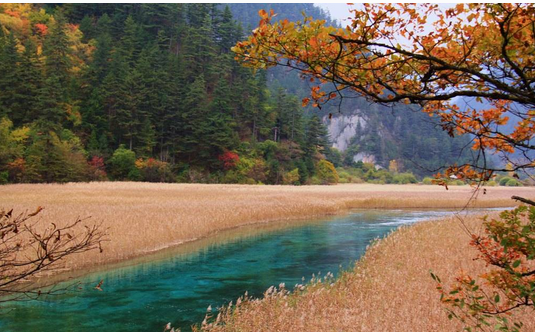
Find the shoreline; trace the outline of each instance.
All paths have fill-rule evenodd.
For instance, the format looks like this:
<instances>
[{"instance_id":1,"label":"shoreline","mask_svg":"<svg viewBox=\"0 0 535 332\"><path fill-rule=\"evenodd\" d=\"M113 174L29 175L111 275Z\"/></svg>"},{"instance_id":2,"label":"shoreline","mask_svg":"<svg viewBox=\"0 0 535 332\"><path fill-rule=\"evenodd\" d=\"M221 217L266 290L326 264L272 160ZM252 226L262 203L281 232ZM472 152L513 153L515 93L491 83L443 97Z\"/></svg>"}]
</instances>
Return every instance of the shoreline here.
<instances>
[{"instance_id":1,"label":"shoreline","mask_svg":"<svg viewBox=\"0 0 535 332\"><path fill-rule=\"evenodd\" d=\"M205 325L197 324L196 332L257 331L275 330L280 331L390 331L394 332L417 331L460 331L464 326L460 321L449 318L436 287L436 282L430 277L430 271L442 279L442 285L447 289L455 283L455 278L460 274L467 274L476 277L493 269L477 258L478 251L469 245L470 237L455 217L451 216L401 227L370 245L355 265L332 280L324 283L321 278L300 288L295 292L291 289L272 288L259 298L249 298L241 297L231 309L227 306L212 314L212 320ZM510 318L524 323L522 330L535 331L532 308L526 307L515 310ZM480 213L464 217L463 224L476 232L480 230L483 221ZM498 216L498 211L488 214L493 218ZM217 323L213 318L217 315Z\"/></svg>"},{"instance_id":2,"label":"shoreline","mask_svg":"<svg viewBox=\"0 0 535 332\"><path fill-rule=\"evenodd\" d=\"M391 211L404 210L411 211L440 210L444 211L451 210L455 210L458 208L414 208L397 208L393 209L381 208L349 208L334 214L332 213L297 219L291 219L253 222L246 224L239 225L224 229L216 230L212 233L200 238L181 241L178 243L173 243L142 253L137 256L125 260L117 261L111 261L98 266L89 266L78 270L58 271L42 277L47 279L45 285L39 285L40 279L31 280L37 284L33 288L47 287L73 279L83 278L93 274L109 271L116 269L126 269L133 268L141 264L156 264L172 257L194 254L212 246L222 245L250 237L269 233L275 231L297 227L319 222L329 222L331 218L339 217L353 212L366 211ZM502 208L507 209L513 207L491 207L487 208L479 207L475 207L482 210L469 215L481 218L484 214L489 214L496 211L486 209ZM453 218L453 216L448 217L434 218L428 219L422 222L438 222ZM403 227L410 227L415 226L412 224L400 226Z\"/></svg>"},{"instance_id":3,"label":"shoreline","mask_svg":"<svg viewBox=\"0 0 535 332\"><path fill-rule=\"evenodd\" d=\"M239 228L281 223L295 224L303 221L316 220L331 215L341 215L355 209L443 209L464 207L473 190L468 187L454 187L448 191L434 186L412 185L374 185L370 184L296 187L280 186L206 185L178 184L114 183L87 183L20 185L0 186L3 208L14 207L18 213L23 205L29 210L39 205L46 207L41 220L44 224L53 220L57 223L58 219L69 220L75 216L85 216L80 211L99 211L90 220L104 223L103 227L109 227L109 242L103 243L104 255L92 252L77 255L66 261L64 266L40 275L43 279L58 281L70 279L70 275L82 276L123 264L132 265L138 260L217 236L222 233L231 233ZM471 202L473 207L509 207L516 203L508 198L514 194L535 196L535 188L516 188L490 187L486 196L479 195L475 201ZM155 237L146 240L147 233L140 234L137 230L156 233Z\"/></svg>"}]
</instances>

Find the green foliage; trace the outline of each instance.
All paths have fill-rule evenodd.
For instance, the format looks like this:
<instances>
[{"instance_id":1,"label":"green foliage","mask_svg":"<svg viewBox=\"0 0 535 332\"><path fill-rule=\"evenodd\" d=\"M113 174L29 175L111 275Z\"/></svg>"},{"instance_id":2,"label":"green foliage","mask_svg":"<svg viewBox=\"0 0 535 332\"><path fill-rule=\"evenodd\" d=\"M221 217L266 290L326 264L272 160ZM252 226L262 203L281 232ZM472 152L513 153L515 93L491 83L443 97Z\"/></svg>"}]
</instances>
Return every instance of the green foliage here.
<instances>
[{"instance_id":1,"label":"green foliage","mask_svg":"<svg viewBox=\"0 0 535 332\"><path fill-rule=\"evenodd\" d=\"M429 177L425 177L422 181L422 184L427 185L432 185L433 183L433 179Z\"/></svg>"},{"instance_id":2,"label":"green foliage","mask_svg":"<svg viewBox=\"0 0 535 332\"><path fill-rule=\"evenodd\" d=\"M511 187L517 187L522 186L522 183L519 181L513 178L511 179L509 179L505 184L506 186Z\"/></svg>"},{"instance_id":3,"label":"green foliage","mask_svg":"<svg viewBox=\"0 0 535 332\"><path fill-rule=\"evenodd\" d=\"M398 184L413 184L418 182L415 176L411 173L400 173L394 175L391 183Z\"/></svg>"},{"instance_id":4,"label":"green foliage","mask_svg":"<svg viewBox=\"0 0 535 332\"><path fill-rule=\"evenodd\" d=\"M334 184L338 183L339 179L339 176L333 164L330 162L326 160L321 160L318 162L317 169L317 176L319 180L320 180L322 184Z\"/></svg>"},{"instance_id":5,"label":"green foliage","mask_svg":"<svg viewBox=\"0 0 535 332\"><path fill-rule=\"evenodd\" d=\"M243 23L255 17L260 5L234 4L227 6L207 4L152 4L95 6L69 4L54 6L54 13L39 10L41 5L28 6L31 29L21 30L8 25L2 27L0 38L0 119L0 172L7 172L9 182L63 182L107 179L107 167L111 179L121 180L219 182L236 183L302 184L334 182L334 171L326 172L323 158L337 167L349 165L339 177L340 182L410 183L414 180L402 175L394 178L391 172L353 161L353 154L369 151L376 152L383 161L398 159L399 146L392 146L381 134L384 128L398 135L407 153L420 153L409 146L418 142L417 151L430 142L419 141L399 128L411 128L412 135L418 122L412 113L398 120L374 118L367 126L357 125L358 137L344 154L331 147L323 115L339 111L330 108L308 115L299 102L307 86L297 76L281 70L254 72L236 62L230 48L244 38L244 29L235 19L237 15ZM319 18L328 16L309 4L274 5L281 18L301 19L299 12L303 9ZM226 151L238 151L241 162L233 169L222 169L219 156ZM151 161L151 167L133 167L136 158L142 158L141 164ZM364 109L361 100L354 99L347 107ZM435 142L432 146L442 153L442 145ZM377 106L373 105L368 117L377 112ZM425 135L432 137L431 131L425 129Z\"/></svg>"},{"instance_id":6,"label":"green foliage","mask_svg":"<svg viewBox=\"0 0 535 332\"><path fill-rule=\"evenodd\" d=\"M299 185L300 183L299 169L297 168L294 169L294 170L287 172L283 175L283 184L288 185Z\"/></svg>"},{"instance_id":7,"label":"green foliage","mask_svg":"<svg viewBox=\"0 0 535 332\"><path fill-rule=\"evenodd\" d=\"M509 181L512 180L513 180L513 178L506 176L499 178L499 182L498 182L500 186L506 186Z\"/></svg>"},{"instance_id":8,"label":"green foliage","mask_svg":"<svg viewBox=\"0 0 535 332\"><path fill-rule=\"evenodd\" d=\"M139 169L141 176L141 180L149 182L175 182L175 178L170 166L169 163L156 160L153 158L149 158L145 160L139 158L135 163L136 168ZM131 179L136 181L137 179ZM137 173L135 176L137 177Z\"/></svg>"},{"instance_id":9,"label":"green foliage","mask_svg":"<svg viewBox=\"0 0 535 332\"><path fill-rule=\"evenodd\" d=\"M8 171L2 171L4 172L0 172L0 185L2 184L6 184L8 183L9 173Z\"/></svg>"},{"instance_id":10,"label":"green foliage","mask_svg":"<svg viewBox=\"0 0 535 332\"><path fill-rule=\"evenodd\" d=\"M141 175L139 170L136 166L136 157L135 152L127 149L122 145L116 150L115 150L109 162L110 166L110 174L113 180L128 180L135 181L141 179Z\"/></svg>"},{"instance_id":11,"label":"green foliage","mask_svg":"<svg viewBox=\"0 0 535 332\"><path fill-rule=\"evenodd\" d=\"M27 136L27 129L22 129L18 131L13 131L13 123L7 118L2 118L0 121L0 170L4 169L8 163L12 161L18 157L22 157L23 148L23 144Z\"/></svg>"}]
</instances>

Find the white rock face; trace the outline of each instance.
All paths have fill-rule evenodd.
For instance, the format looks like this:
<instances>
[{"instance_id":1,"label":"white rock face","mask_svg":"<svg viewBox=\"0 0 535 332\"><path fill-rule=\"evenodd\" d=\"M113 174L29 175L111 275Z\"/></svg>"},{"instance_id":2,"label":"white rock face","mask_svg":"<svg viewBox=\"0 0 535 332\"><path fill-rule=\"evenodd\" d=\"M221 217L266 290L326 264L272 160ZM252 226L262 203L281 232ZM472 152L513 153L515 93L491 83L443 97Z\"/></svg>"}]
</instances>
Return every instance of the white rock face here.
<instances>
[{"instance_id":1,"label":"white rock face","mask_svg":"<svg viewBox=\"0 0 535 332\"><path fill-rule=\"evenodd\" d=\"M356 134L357 124L360 123L362 129L364 129L366 125L366 121L360 116L356 114L352 114L350 115L335 115L329 120L326 116L323 120L327 127L332 141L333 142L332 146L337 149L341 151L345 151L348 147L351 140ZM358 111L354 112L358 114Z\"/></svg>"}]
</instances>

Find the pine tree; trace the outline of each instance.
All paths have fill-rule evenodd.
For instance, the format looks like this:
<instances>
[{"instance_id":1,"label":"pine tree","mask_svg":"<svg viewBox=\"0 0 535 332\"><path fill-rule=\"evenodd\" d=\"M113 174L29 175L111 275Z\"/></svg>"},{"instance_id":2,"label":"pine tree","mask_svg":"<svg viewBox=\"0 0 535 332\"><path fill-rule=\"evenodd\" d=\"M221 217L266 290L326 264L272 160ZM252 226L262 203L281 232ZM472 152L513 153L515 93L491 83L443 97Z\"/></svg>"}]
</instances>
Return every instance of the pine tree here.
<instances>
[{"instance_id":1,"label":"pine tree","mask_svg":"<svg viewBox=\"0 0 535 332\"><path fill-rule=\"evenodd\" d=\"M38 102L41 97L39 94L44 84L43 80L42 67L43 65L38 56L36 47L32 40L28 39L25 43L23 52L20 58L20 62L18 74L20 101L20 108L17 112L17 116L13 117L14 124L18 127L33 120L36 110L37 112Z\"/></svg>"},{"instance_id":2,"label":"pine tree","mask_svg":"<svg viewBox=\"0 0 535 332\"><path fill-rule=\"evenodd\" d=\"M6 37L1 38L0 51L0 118L7 116L15 121L20 120L19 112L21 111L20 104L21 100L25 97L20 95L19 67L20 57L17 50L18 43L13 33L9 33Z\"/></svg>"},{"instance_id":3,"label":"pine tree","mask_svg":"<svg viewBox=\"0 0 535 332\"><path fill-rule=\"evenodd\" d=\"M45 62L45 68L46 78L40 92L40 99L38 103L38 113L37 117L38 125L45 131L51 130L56 131L60 130L67 119L66 108L71 100L69 100L70 74L69 71L71 65L70 58L70 43L65 32L65 19L61 11L57 11L55 15L55 24L53 24L43 46L43 53L46 57Z\"/></svg>"},{"instance_id":4,"label":"pine tree","mask_svg":"<svg viewBox=\"0 0 535 332\"><path fill-rule=\"evenodd\" d=\"M305 146L304 150L307 157L314 157L316 153L321 153L327 147L329 143L328 132L325 126L317 115L315 115L310 118L307 126Z\"/></svg>"},{"instance_id":5,"label":"pine tree","mask_svg":"<svg viewBox=\"0 0 535 332\"><path fill-rule=\"evenodd\" d=\"M216 31L216 36L220 48L220 52L225 53L230 52L230 48L236 44L237 40L237 34L235 24L230 9L227 4L222 14L218 25Z\"/></svg>"},{"instance_id":6,"label":"pine tree","mask_svg":"<svg viewBox=\"0 0 535 332\"><path fill-rule=\"evenodd\" d=\"M54 14L55 22L52 26L43 46L43 52L46 58L45 63L45 69L48 77L55 76L60 84L60 94L66 96L69 85L69 72L71 65L70 57L71 53L70 48L71 45L65 31L65 18L61 10Z\"/></svg>"},{"instance_id":7,"label":"pine tree","mask_svg":"<svg viewBox=\"0 0 535 332\"><path fill-rule=\"evenodd\" d=\"M186 94L184 101L184 111L182 112L183 134L180 140L179 150L189 163L202 164L202 160L206 158L210 153L206 150L205 136L208 131L207 127L209 111L209 107L206 96L206 90L204 77L201 73L190 86Z\"/></svg>"},{"instance_id":8,"label":"pine tree","mask_svg":"<svg viewBox=\"0 0 535 332\"><path fill-rule=\"evenodd\" d=\"M119 86L115 109L115 118L119 133L126 141L130 150L134 149L134 139L139 133L141 123L142 124L145 117L144 111L141 109L141 105L146 95L146 91L141 80L142 77L138 70L134 69L129 72Z\"/></svg>"},{"instance_id":9,"label":"pine tree","mask_svg":"<svg viewBox=\"0 0 535 332\"><path fill-rule=\"evenodd\" d=\"M160 159L166 161L168 158L175 159L177 149L179 145L179 142L183 135L183 128L184 120L183 115L185 95L188 87L185 83L183 63L181 56L170 53L168 57L166 69L166 86L165 92L167 96L164 115L155 120L156 128L159 133L160 151Z\"/></svg>"},{"instance_id":10,"label":"pine tree","mask_svg":"<svg viewBox=\"0 0 535 332\"><path fill-rule=\"evenodd\" d=\"M141 157L151 157L153 154L153 149L156 144L156 134L153 126L149 118L145 117L142 124L141 123L140 129L136 137L137 142L138 142L136 150L136 154Z\"/></svg>"},{"instance_id":11,"label":"pine tree","mask_svg":"<svg viewBox=\"0 0 535 332\"><path fill-rule=\"evenodd\" d=\"M124 22L124 34L121 40L121 47L119 48L119 52L122 52L122 55L131 68L133 67L142 48L141 45L141 29L130 14Z\"/></svg>"},{"instance_id":12,"label":"pine tree","mask_svg":"<svg viewBox=\"0 0 535 332\"><path fill-rule=\"evenodd\" d=\"M216 53L213 40L212 22L208 12L204 12L203 24L198 27L190 27L187 31L187 36L184 42L184 56L187 72L187 77L192 79L201 73L202 73L209 84L211 82L212 68L214 64L214 58Z\"/></svg>"}]
</instances>

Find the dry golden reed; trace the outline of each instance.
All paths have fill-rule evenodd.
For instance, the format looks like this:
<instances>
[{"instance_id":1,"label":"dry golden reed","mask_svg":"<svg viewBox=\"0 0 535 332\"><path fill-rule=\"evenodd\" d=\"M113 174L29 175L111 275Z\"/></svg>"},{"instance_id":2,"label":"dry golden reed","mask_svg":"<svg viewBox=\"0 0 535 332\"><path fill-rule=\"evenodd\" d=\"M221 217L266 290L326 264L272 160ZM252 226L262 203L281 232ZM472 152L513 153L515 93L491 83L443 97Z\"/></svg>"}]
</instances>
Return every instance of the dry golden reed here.
<instances>
[{"instance_id":1,"label":"dry golden reed","mask_svg":"<svg viewBox=\"0 0 535 332\"><path fill-rule=\"evenodd\" d=\"M84 269L104 264L122 261L155 252L161 249L213 235L219 231L244 225L279 220L294 220L344 212L351 208L447 208L464 206L473 193L470 187L452 187L447 192L443 187L414 185L387 185L355 184L331 186L268 186L171 184L113 182L96 183L42 184L25 184L0 186L0 208L32 211L38 206L44 206L45 210L40 215L43 227L54 221L58 226L72 221L79 216L83 218L91 215L90 223L101 223L107 229L108 241L103 244L103 253L89 252L73 257L65 262L64 270ZM532 188L500 188L488 188L486 195L479 195L472 205L488 207L513 205L509 197L514 194L529 196L535 192Z\"/></svg>"},{"instance_id":2,"label":"dry golden reed","mask_svg":"<svg viewBox=\"0 0 535 332\"><path fill-rule=\"evenodd\" d=\"M219 332L228 331L285 331L348 331L429 332L462 331L462 326L457 320L449 320L436 288L436 284L430 276L430 270L440 276L445 284L451 284L461 269L474 277L486 270L484 262L472 260L478 253L468 245L470 239L458 218L449 218L438 222L425 222L414 226L401 228L371 247L356 265L353 271L347 272L334 282L328 280L310 285L291 294L284 291L267 290L262 299L248 300L240 299L241 304L223 312L218 318L219 325L209 320L204 326L203 331ZM535 331L534 309L529 308L515 313L513 319L524 323L523 331ZM463 218L465 223L474 232L481 232L481 218L473 216Z\"/></svg>"}]
</instances>

